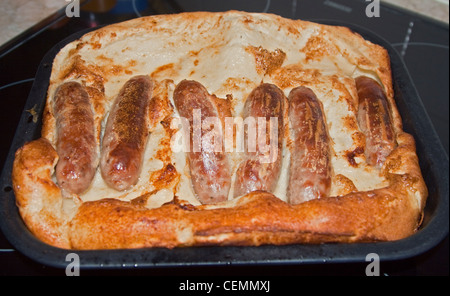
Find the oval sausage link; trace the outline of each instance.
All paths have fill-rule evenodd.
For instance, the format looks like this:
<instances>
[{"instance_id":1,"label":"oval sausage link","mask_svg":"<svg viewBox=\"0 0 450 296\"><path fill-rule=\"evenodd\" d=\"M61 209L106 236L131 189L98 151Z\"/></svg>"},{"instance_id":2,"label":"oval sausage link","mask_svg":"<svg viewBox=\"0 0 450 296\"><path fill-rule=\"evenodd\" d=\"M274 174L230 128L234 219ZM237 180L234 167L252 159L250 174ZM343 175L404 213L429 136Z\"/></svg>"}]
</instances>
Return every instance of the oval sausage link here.
<instances>
[{"instance_id":1,"label":"oval sausage link","mask_svg":"<svg viewBox=\"0 0 450 296\"><path fill-rule=\"evenodd\" d=\"M64 193L75 194L80 194L87 190L93 180L98 163L98 144L96 138L94 118L94 114L88 94L83 86L77 82L66 82L59 86L55 93L53 100L53 110L56 121L56 129L57 135L56 148L59 158L56 168L56 175L57 181Z\"/></svg>"},{"instance_id":2,"label":"oval sausage link","mask_svg":"<svg viewBox=\"0 0 450 296\"><path fill-rule=\"evenodd\" d=\"M251 92L246 101L244 108L244 118L253 117L257 123L262 119L266 126L265 139L260 139L260 134L258 131L246 129L245 134L245 156L236 173L236 177L234 189L234 196L236 197L258 190L263 190L273 193L276 187L279 178L282 160L282 150L284 131L284 103L286 99L284 93L276 86L272 84L263 83ZM259 137L252 137L253 139L258 138L256 147L256 151L250 151L248 141L250 132L257 133ZM268 151L261 151L261 144L269 145ZM276 122L276 126L271 126L271 121ZM277 140L273 143L271 140ZM258 125L258 129L262 128Z\"/></svg>"},{"instance_id":3,"label":"oval sausage link","mask_svg":"<svg viewBox=\"0 0 450 296\"><path fill-rule=\"evenodd\" d=\"M212 128L204 124L206 118L216 118L215 123L220 124L219 113L208 92L204 86L195 81L183 80L176 87L174 93L174 103L180 115L188 120L190 125L190 151L187 153L192 185L199 201L203 204L211 204L227 201L231 182L231 173L228 158L223 148L223 126L220 127L220 133L216 127ZM200 118L199 126L194 126L194 111ZM212 143L212 138L220 144ZM215 137L209 137L213 132ZM201 132L195 133L194 129ZM214 149L218 147L222 149Z\"/></svg>"},{"instance_id":4,"label":"oval sausage link","mask_svg":"<svg viewBox=\"0 0 450 296\"><path fill-rule=\"evenodd\" d=\"M109 186L119 191L127 190L138 182L143 162L144 153L149 133L148 124L148 108L150 100L152 96L153 82L148 76L140 75L129 79L121 89L112 106L109 115L106 125L102 145L100 166L103 179Z\"/></svg>"},{"instance_id":5,"label":"oval sausage link","mask_svg":"<svg viewBox=\"0 0 450 296\"><path fill-rule=\"evenodd\" d=\"M305 87L297 87L292 90L289 95L289 118L291 125L291 132L293 148L291 154L287 195L289 203L294 204L298 204L310 200L328 196L331 188L331 182L332 170L330 148L330 139L328 134L327 127L321 104L312 90Z\"/></svg>"},{"instance_id":6,"label":"oval sausage link","mask_svg":"<svg viewBox=\"0 0 450 296\"><path fill-rule=\"evenodd\" d=\"M359 99L358 108L358 123L362 131L366 137L366 146L365 153L368 164L377 167L381 167L384 163L387 157L394 149L396 145L395 136L387 100L385 93L380 85L374 80L368 77L361 76L355 79Z\"/></svg>"}]
</instances>

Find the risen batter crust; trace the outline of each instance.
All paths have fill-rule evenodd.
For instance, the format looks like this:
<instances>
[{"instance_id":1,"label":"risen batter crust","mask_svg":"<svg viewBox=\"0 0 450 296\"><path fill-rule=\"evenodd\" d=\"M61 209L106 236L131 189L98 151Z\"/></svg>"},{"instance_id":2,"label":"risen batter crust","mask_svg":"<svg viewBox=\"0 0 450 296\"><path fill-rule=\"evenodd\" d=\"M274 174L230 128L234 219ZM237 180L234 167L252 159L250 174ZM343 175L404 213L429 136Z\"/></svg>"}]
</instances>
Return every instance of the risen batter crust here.
<instances>
[{"instance_id":1,"label":"risen batter crust","mask_svg":"<svg viewBox=\"0 0 450 296\"><path fill-rule=\"evenodd\" d=\"M43 118L42 138L26 144L17 151L13 169L13 184L19 210L27 226L42 241L61 248L86 249L193 246L198 245L247 245L397 240L413 234L419 228L427 193L416 155L414 139L403 131L400 116L395 105L388 54L384 49L365 40L348 29L286 19L270 14L254 14L232 11L224 13L191 13L146 17L108 26L89 33L64 47L55 58ZM232 189L228 201L212 205L201 205L193 193L184 153L174 151L170 145L179 128L170 125L178 113L173 107L173 87L184 79L199 80L217 99L217 106L231 106L232 116L240 116L247 95L261 82L274 83L287 95L292 88L302 85L311 88L322 102L333 147L332 163L334 169L331 196L293 206L286 201L286 184L291 146L287 127L283 147L282 172L274 194L258 191L233 199ZM49 104L59 84L68 81L78 81L86 87L94 110L97 138L99 143L111 104L123 84L134 75L150 75L155 84L149 114L150 135L140 180L132 189L122 192L111 189L103 181L98 170L89 191L80 195L63 196L53 176L58 157L55 148L55 119ZM356 121L357 97L354 79L361 75L372 77L384 87L388 99L397 145L380 170L366 165L364 153L365 141ZM241 157L236 153L232 156L233 173Z\"/></svg>"}]
</instances>

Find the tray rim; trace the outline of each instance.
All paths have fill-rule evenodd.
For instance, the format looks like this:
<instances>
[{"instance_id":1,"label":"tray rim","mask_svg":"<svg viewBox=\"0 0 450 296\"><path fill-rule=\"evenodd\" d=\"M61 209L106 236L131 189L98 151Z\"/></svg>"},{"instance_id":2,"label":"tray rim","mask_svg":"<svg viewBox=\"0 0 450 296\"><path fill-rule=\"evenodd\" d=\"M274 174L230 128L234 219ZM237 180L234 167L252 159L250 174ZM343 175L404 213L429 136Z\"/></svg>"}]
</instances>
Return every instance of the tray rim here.
<instances>
[{"instance_id":1,"label":"tray rim","mask_svg":"<svg viewBox=\"0 0 450 296\"><path fill-rule=\"evenodd\" d=\"M397 51L384 39L377 34L361 26L336 20L315 20L315 22L330 25L347 27L365 38L386 48L391 58L392 72L404 79L407 85L406 94L418 107L421 126L427 129L426 140L433 143L432 147L425 146L433 156L431 165L441 174L436 174L440 190L436 208L427 224L410 237L398 241L388 242L344 244L320 244L316 245L300 244L282 246L236 247L222 246L177 248L173 249L155 248L109 250L65 250L48 245L38 240L27 228L19 215L11 185L11 178L10 174L15 151L27 141L33 139L37 131L40 135L40 120L36 123L30 122L30 114L26 111L38 105L40 113L45 104L52 63L54 58L61 48L88 32L102 27L89 28L72 34L56 44L43 58L36 74L35 79L27 100L0 178L1 191L0 208L0 228L10 243L20 252L33 260L49 266L64 268L68 265L65 258L70 253L77 253L80 257L80 266L87 269L102 268L199 266L240 265L315 264L364 262L367 254L378 253L382 261L393 261L411 258L426 252L443 240L448 233L449 222L448 177L448 157L418 94L407 68ZM205 251L214 254L213 258L205 259ZM426 139L415 139L419 143ZM30 124L34 124L30 129Z\"/></svg>"}]
</instances>

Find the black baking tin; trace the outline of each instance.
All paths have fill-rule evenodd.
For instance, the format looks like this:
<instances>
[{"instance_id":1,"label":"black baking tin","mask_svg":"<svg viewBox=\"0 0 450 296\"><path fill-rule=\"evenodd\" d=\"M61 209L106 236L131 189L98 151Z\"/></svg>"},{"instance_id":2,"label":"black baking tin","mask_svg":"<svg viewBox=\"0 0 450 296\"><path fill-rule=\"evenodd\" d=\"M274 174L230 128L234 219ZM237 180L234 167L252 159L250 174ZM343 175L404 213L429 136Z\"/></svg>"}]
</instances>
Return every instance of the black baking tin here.
<instances>
[{"instance_id":1,"label":"black baking tin","mask_svg":"<svg viewBox=\"0 0 450 296\"><path fill-rule=\"evenodd\" d=\"M44 108L53 59L62 47L72 41L77 39L92 29L82 31L72 35L59 43L46 54L39 67L2 172L0 182L0 226L5 236L16 249L31 259L46 265L63 268L67 266L66 255L73 252L79 255L81 268L115 268L199 266L241 265L264 264L312 264L364 262L368 253L377 253L382 261L390 261L410 258L426 252L438 244L448 234L449 220L449 160L420 99L407 69L397 51L386 41L374 33L353 24L324 20L319 23L345 26L360 34L365 38L387 49L391 58L395 97L399 111L403 120L404 130L415 137L422 171L429 193L422 226L416 234L398 241L370 243L305 245L301 244L282 246L236 247L190 247L170 249L160 248L78 251L59 249L43 243L33 236L20 217L12 188L11 173L15 151L25 143L40 137L42 112ZM40 116L36 119L28 110L33 109Z\"/></svg>"}]
</instances>

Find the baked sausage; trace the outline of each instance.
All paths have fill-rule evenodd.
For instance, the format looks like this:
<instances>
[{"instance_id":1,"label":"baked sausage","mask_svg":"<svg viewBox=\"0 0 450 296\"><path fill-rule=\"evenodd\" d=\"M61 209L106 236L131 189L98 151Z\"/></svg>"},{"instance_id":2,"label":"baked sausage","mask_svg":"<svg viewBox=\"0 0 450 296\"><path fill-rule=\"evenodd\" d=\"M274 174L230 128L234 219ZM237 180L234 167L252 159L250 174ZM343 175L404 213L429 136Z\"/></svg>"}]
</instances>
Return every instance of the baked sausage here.
<instances>
[{"instance_id":1,"label":"baked sausage","mask_svg":"<svg viewBox=\"0 0 450 296\"><path fill-rule=\"evenodd\" d=\"M148 122L148 108L150 100L152 96L153 83L149 76L141 75L132 78L127 81L120 91L113 104L109 113L102 143L100 166L102 176L105 182L111 187L119 191L127 190L138 182L142 166L144 153L149 133Z\"/></svg>"},{"instance_id":2,"label":"baked sausage","mask_svg":"<svg viewBox=\"0 0 450 296\"><path fill-rule=\"evenodd\" d=\"M198 82L187 80L183 80L176 86L173 97L175 105L181 117L188 119L190 127L189 133L190 137L189 143L191 148L187 154L193 188L199 201L203 204L212 204L227 200L231 184L231 174L229 160L223 148L223 126L213 128L205 124L206 118L217 118L216 124L222 124L219 118L220 113L213 101L213 96L209 95L205 87ZM195 111L199 118L194 123L194 113ZM210 133L215 133L213 137L209 137ZM218 142L213 143L213 139Z\"/></svg>"},{"instance_id":3,"label":"baked sausage","mask_svg":"<svg viewBox=\"0 0 450 296\"><path fill-rule=\"evenodd\" d=\"M56 178L59 185L64 193L73 194L80 194L87 190L91 183L94 177L98 163L98 145L96 137L93 109L87 92L83 86L77 82L66 82L59 86L56 91L53 100L53 111L56 121L56 150L59 156L59 160L56 166Z\"/></svg>"},{"instance_id":4,"label":"baked sausage","mask_svg":"<svg viewBox=\"0 0 450 296\"><path fill-rule=\"evenodd\" d=\"M331 150L330 138L328 134L326 122L321 103L311 89L301 86L292 90L289 95L289 117L293 149L292 148L291 155L287 193L287 197L290 204L298 204L309 200L321 198L329 195L331 184L332 170L330 148Z\"/></svg>"},{"instance_id":5,"label":"baked sausage","mask_svg":"<svg viewBox=\"0 0 450 296\"><path fill-rule=\"evenodd\" d=\"M252 117L256 119L263 119L263 124L267 125L265 128L266 133L262 136L258 131L258 147L253 152L249 147L249 133L257 131L252 131L247 128L244 134L245 144L245 155L244 159L239 166L236 172L236 176L234 188L234 198L257 190L267 191L273 193L276 187L280 173L282 158L282 150L284 130L284 106L286 98L283 92L276 86L272 84L264 83L252 90L245 103L244 108L244 118ZM261 151L261 144L270 145L268 151ZM271 127L271 121L277 124ZM265 137L261 143L261 136ZM258 126L259 131L262 126ZM273 154L269 157L269 153ZM265 160L270 159L270 161Z\"/></svg>"},{"instance_id":6,"label":"baked sausage","mask_svg":"<svg viewBox=\"0 0 450 296\"><path fill-rule=\"evenodd\" d=\"M366 146L365 153L368 164L377 167L381 167L384 163L387 157L394 149L396 145L395 136L387 100L385 92L377 82L370 77L361 76L355 79L359 99L358 108L358 123L362 132L366 135Z\"/></svg>"}]
</instances>

